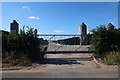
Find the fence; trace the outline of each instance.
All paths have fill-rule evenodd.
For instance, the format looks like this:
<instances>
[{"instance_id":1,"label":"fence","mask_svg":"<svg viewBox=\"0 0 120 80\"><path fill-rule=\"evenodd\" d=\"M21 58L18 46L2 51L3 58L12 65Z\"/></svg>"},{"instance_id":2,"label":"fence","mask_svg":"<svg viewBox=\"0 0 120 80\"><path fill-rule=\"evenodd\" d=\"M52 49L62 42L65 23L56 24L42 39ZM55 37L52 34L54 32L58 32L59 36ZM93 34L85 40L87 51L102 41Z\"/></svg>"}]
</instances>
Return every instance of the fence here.
<instances>
[{"instance_id":1,"label":"fence","mask_svg":"<svg viewBox=\"0 0 120 80\"><path fill-rule=\"evenodd\" d=\"M41 46L47 45L46 46L48 47L48 51L84 51L88 50L89 45L88 47L89 41L89 36L87 35L57 35L45 34L41 34L40 36L39 34L40 41L41 39ZM86 45L87 46L82 46L82 45Z\"/></svg>"}]
</instances>

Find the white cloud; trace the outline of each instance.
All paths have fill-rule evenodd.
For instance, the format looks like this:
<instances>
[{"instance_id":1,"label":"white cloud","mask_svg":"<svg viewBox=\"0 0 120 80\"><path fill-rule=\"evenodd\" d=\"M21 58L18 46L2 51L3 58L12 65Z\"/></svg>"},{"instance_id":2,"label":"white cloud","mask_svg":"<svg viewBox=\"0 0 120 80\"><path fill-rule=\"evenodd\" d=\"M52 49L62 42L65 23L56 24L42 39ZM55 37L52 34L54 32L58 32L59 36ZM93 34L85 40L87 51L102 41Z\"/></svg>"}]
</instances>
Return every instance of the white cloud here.
<instances>
[{"instance_id":1,"label":"white cloud","mask_svg":"<svg viewBox=\"0 0 120 80\"><path fill-rule=\"evenodd\" d=\"M35 19L39 20L41 18L33 16L26 17L29 19Z\"/></svg>"},{"instance_id":2,"label":"white cloud","mask_svg":"<svg viewBox=\"0 0 120 80\"><path fill-rule=\"evenodd\" d=\"M29 6L22 6L23 10L24 9L30 10Z\"/></svg>"},{"instance_id":3,"label":"white cloud","mask_svg":"<svg viewBox=\"0 0 120 80\"><path fill-rule=\"evenodd\" d=\"M54 30L54 32L59 33L63 33L65 31L59 30Z\"/></svg>"}]
</instances>

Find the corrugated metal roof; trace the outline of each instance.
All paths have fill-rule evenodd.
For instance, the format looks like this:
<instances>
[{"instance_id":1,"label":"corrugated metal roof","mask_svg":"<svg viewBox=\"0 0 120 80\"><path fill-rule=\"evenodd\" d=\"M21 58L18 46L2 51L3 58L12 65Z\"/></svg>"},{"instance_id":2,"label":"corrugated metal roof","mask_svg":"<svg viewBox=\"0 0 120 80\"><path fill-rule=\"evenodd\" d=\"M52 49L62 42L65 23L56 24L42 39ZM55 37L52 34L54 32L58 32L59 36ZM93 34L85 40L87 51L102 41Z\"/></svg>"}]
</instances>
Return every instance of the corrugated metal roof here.
<instances>
[{"instance_id":1,"label":"corrugated metal roof","mask_svg":"<svg viewBox=\"0 0 120 80\"><path fill-rule=\"evenodd\" d=\"M16 23L19 24L15 21L17 20L14 20L10 23Z\"/></svg>"},{"instance_id":2,"label":"corrugated metal roof","mask_svg":"<svg viewBox=\"0 0 120 80\"><path fill-rule=\"evenodd\" d=\"M114 28L114 24L113 26L112 23L109 23L106 27L106 28L110 27Z\"/></svg>"},{"instance_id":3,"label":"corrugated metal roof","mask_svg":"<svg viewBox=\"0 0 120 80\"><path fill-rule=\"evenodd\" d=\"M86 26L84 23L85 22L82 22L79 27Z\"/></svg>"}]
</instances>

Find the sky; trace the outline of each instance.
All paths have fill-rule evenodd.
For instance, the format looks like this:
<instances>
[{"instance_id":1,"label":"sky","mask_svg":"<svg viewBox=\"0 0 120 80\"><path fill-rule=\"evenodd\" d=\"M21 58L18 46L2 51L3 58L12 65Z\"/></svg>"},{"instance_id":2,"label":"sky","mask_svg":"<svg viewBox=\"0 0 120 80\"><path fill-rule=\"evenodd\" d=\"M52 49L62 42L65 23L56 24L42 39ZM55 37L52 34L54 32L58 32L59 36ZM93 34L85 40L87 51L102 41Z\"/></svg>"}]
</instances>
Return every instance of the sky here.
<instances>
[{"instance_id":1,"label":"sky","mask_svg":"<svg viewBox=\"0 0 120 80\"><path fill-rule=\"evenodd\" d=\"M10 22L12 22L12 20L16 20L19 24L19 28L22 28L23 26L24 25L38 29L39 34L79 34L78 28L79 30L79 26L83 21L87 26L87 30L88 32L93 29L100 25L106 25L111 22L117 29L118 27L118 3L116 2L3 2L2 5L2 26L0 29L8 31L10 31Z\"/></svg>"}]
</instances>

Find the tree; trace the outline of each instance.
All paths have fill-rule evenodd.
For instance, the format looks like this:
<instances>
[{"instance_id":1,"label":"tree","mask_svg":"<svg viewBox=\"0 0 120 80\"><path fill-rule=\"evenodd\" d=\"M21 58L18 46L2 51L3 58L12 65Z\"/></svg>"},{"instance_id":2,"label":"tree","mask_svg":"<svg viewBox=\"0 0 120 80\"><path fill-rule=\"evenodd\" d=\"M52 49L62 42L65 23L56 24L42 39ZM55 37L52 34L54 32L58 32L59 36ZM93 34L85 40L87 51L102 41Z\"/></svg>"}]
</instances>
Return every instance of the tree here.
<instances>
[{"instance_id":1,"label":"tree","mask_svg":"<svg viewBox=\"0 0 120 80\"><path fill-rule=\"evenodd\" d=\"M96 27L98 28L92 30L91 32L93 33L92 40L92 44L95 45L95 50L97 55L100 56L104 57L104 56L106 52L117 51L115 52L120 51L120 33L119 29L109 29L107 30L105 26L106 25L100 25L100 27Z\"/></svg>"},{"instance_id":2,"label":"tree","mask_svg":"<svg viewBox=\"0 0 120 80\"><path fill-rule=\"evenodd\" d=\"M11 63L12 62L14 64L18 64L22 63L25 64L25 60L27 62L32 62L36 61L40 58L41 54L40 44L40 40L37 35L37 29L32 28L27 26L23 26L23 29L20 29L20 34L10 34L6 36L3 36L3 41L4 39L3 44L4 44L3 47L3 52L4 50L3 55L3 61L4 63L7 59L7 62ZM26 29L27 27L27 31ZM8 54L5 54L6 53Z\"/></svg>"}]
</instances>

